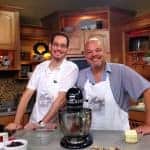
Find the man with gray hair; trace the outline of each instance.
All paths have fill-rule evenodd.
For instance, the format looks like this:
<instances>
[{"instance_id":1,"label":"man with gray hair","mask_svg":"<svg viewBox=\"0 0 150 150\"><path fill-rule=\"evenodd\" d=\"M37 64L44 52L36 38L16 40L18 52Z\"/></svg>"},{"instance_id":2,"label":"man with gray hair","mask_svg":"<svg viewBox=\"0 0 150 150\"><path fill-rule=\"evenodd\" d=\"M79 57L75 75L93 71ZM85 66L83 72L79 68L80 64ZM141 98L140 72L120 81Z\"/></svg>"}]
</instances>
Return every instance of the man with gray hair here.
<instances>
[{"instance_id":1,"label":"man with gray hair","mask_svg":"<svg viewBox=\"0 0 150 150\"><path fill-rule=\"evenodd\" d=\"M142 95L144 97L144 101L146 108L146 118L144 126L139 126L136 130L141 133L144 134L150 133L150 82L145 79L140 75L136 72L127 66L123 64L109 63L106 61L107 53L105 46L105 37L101 36L92 36L86 41L84 54L86 59L90 66L80 71L77 83L77 86L83 90L85 100L84 103L84 107L92 108L92 124L91 129L108 130L125 130L130 128L129 125L128 114L129 106L129 102L130 98L134 99L137 102Z\"/></svg>"}]
</instances>

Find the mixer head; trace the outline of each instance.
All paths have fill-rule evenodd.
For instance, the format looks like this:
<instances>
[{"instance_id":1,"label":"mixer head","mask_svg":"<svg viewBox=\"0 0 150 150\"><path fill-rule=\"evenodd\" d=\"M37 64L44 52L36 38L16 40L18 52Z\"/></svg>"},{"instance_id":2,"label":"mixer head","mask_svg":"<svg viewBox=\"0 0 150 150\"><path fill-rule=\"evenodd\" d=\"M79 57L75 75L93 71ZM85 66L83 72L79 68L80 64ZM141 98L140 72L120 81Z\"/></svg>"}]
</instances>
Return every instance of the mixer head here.
<instances>
[{"instance_id":1,"label":"mixer head","mask_svg":"<svg viewBox=\"0 0 150 150\"><path fill-rule=\"evenodd\" d=\"M81 89L80 89L76 87L72 87L74 88L70 88L67 92L66 96L67 102L67 109L70 111L78 111L83 108L83 95Z\"/></svg>"}]
</instances>

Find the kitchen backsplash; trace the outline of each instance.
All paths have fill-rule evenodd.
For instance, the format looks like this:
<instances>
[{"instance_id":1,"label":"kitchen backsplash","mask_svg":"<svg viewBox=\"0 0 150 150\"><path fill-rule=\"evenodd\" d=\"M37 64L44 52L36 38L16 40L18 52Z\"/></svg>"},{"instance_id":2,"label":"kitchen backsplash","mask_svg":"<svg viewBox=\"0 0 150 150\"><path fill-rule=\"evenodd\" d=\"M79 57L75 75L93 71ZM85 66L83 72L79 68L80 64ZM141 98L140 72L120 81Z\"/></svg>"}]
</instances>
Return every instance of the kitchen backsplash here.
<instances>
[{"instance_id":1,"label":"kitchen backsplash","mask_svg":"<svg viewBox=\"0 0 150 150\"><path fill-rule=\"evenodd\" d=\"M13 100L19 97L17 96L20 95L23 91L25 89L26 83L28 81L18 81L14 78L10 77L6 78L0 78L0 101L8 101Z\"/></svg>"}]
</instances>

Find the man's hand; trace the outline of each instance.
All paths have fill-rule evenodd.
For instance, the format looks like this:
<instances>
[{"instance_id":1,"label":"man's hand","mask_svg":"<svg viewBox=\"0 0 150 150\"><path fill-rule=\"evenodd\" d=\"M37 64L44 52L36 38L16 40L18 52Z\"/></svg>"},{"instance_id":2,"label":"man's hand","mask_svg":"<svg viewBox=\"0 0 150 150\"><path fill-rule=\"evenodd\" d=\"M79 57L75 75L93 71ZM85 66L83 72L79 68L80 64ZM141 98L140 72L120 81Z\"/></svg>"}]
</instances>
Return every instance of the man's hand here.
<instances>
[{"instance_id":1,"label":"man's hand","mask_svg":"<svg viewBox=\"0 0 150 150\"><path fill-rule=\"evenodd\" d=\"M42 127L38 124L40 123L34 123L30 122L25 125L24 129L29 130L35 130L39 128L40 130L42 128L48 130L53 130L57 128L57 124L55 123L49 123L45 124L45 127Z\"/></svg>"},{"instance_id":2,"label":"man's hand","mask_svg":"<svg viewBox=\"0 0 150 150\"><path fill-rule=\"evenodd\" d=\"M37 123L28 122L24 127L24 129L29 130L33 130L39 127L39 124Z\"/></svg>"},{"instance_id":3,"label":"man's hand","mask_svg":"<svg viewBox=\"0 0 150 150\"><path fill-rule=\"evenodd\" d=\"M18 124L14 122L9 124L5 127L5 129L10 131L14 130L18 130L23 128L24 127L20 124Z\"/></svg>"},{"instance_id":4,"label":"man's hand","mask_svg":"<svg viewBox=\"0 0 150 150\"><path fill-rule=\"evenodd\" d=\"M150 134L150 126L145 124L145 125L140 126L136 128L135 128L138 134L147 135L145 134Z\"/></svg>"},{"instance_id":5,"label":"man's hand","mask_svg":"<svg viewBox=\"0 0 150 150\"><path fill-rule=\"evenodd\" d=\"M55 123L47 123L46 125L46 129L51 130L53 130L57 128L57 124Z\"/></svg>"}]
</instances>

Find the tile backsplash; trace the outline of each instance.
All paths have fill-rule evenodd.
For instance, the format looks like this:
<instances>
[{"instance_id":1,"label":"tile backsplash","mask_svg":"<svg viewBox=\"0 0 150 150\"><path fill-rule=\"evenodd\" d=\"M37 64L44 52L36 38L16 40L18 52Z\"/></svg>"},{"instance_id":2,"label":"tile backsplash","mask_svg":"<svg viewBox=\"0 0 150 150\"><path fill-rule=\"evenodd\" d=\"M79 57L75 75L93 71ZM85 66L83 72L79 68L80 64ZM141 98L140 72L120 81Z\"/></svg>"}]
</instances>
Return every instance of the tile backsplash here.
<instances>
[{"instance_id":1,"label":"tile backsplash","mask_svg":"<svg viewBox=\"0 0 150 150\"><path fill-rule=\"evenodd\" d=\"M13 100L17 98L18 94L21 94L25 88L25 87L27 83L27 81L17 81L16 79L11 77L6 77L8 78L0 78L0 101L8 101Z\"/></svg>"}]
</instances>

